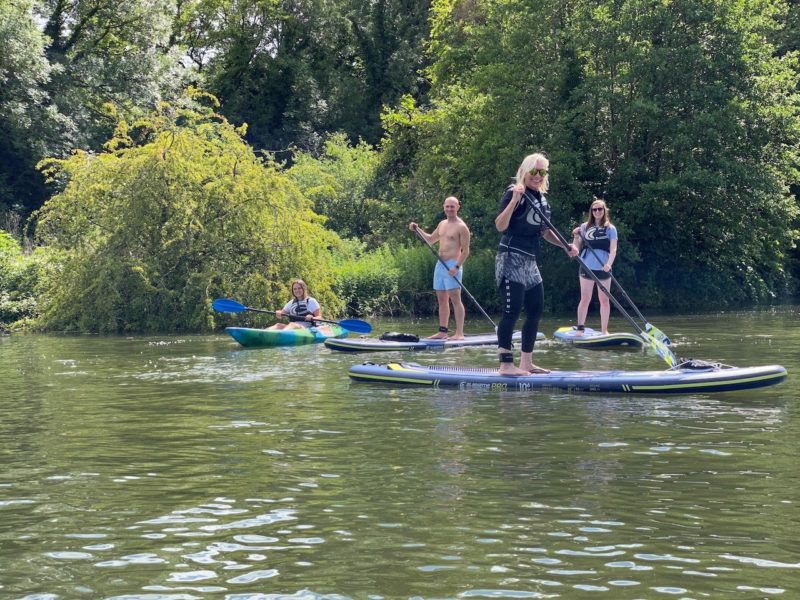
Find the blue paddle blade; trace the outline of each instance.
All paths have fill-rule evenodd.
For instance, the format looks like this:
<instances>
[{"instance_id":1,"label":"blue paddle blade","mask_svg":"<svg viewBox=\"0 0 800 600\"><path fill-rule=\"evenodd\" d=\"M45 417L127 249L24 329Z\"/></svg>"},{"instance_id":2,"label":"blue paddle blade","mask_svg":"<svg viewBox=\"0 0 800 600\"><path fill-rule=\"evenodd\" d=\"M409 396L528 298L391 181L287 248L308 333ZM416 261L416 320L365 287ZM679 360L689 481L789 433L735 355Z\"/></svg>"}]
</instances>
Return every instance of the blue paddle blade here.
<instances>
[{"instance_id":1,"label":"blue paddle blade","mask_svg":"<svg viewBox=\"0 0 800 600\"><path fill-rule=\"evenodd\" d=\"M212 304L212 306L215 311L222 312L236 313L246 311L247 307L236 301L228 298L223 298L221 299L215 299Z\"/></svg>"},{"instance_id":2,"label":"blue paddle blade","mask_svg":"<svg viewBox=\"0 0 800 600\"><path fill-rule=\"evenodd\" d=\"M356 333L361 333L366 334L372 332L372 326L368 323L364 321L353 319L346 319L337 322L340 326L349 331Z\"/></svg>"}]
</instances>

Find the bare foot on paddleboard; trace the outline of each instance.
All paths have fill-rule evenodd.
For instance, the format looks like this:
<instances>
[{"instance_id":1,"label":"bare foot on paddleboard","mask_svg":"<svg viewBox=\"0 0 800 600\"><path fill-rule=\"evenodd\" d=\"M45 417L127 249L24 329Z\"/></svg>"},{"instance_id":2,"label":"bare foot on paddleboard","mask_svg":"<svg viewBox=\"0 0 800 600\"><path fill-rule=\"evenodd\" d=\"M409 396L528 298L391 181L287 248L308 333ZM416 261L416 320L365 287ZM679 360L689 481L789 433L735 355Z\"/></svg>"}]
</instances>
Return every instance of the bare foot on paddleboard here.
<instances>
[{"instance_id":1,"label":"bare foot on paddleboard","mask_svg":"<svg viewBox=\"0 0 800 600\"><path fill-rule=\"evenodd\" d=\"M500 366L498 370L498 374L502 376L525 376L531 374L527 371L517 367L511 363L505 363Z\"/></svg>"},{"instance_id":2,"label":"bare foot on paddleboard","mask_svg":"<svg viewBox=\"0 0 800 600\"><path fill-rule=\"evenodd\" d=\"M437 333L425 339L435 340L440 339L446 340L448 337L446 333L442 332L437 332Z\"/></svg>"},{"instance_id":3,"label":"bare foot on paddleboard","mask_svg":"<svg viewBox=\"0 0 800 600\"><path fill-rule=\"evenodd\" d=\"M447 339L452 340L464 340L465 338L465 336L463 335L459 336L455 335L452 336Z\"/></svg>"},{"instance_id":4,"label":"bare foot on paddleboard","mask_svg":"<svg viewBox=\"0 0 800 600\"><path fill-rule=\"evenodd\" d=\"M520 364L520 369L526 372L526 374L547 374L551 372L546 369L537 366L531 362L523 359Z\"/></svg>"}]
</instances>

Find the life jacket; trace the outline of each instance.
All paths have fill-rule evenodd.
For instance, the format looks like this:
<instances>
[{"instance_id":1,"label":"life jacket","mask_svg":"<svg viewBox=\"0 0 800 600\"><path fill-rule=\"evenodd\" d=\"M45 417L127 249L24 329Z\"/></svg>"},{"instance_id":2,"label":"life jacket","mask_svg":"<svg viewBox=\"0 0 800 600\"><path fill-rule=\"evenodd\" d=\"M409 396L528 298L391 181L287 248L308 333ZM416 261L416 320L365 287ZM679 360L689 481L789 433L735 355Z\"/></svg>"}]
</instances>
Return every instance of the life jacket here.
<instances>
[{"instance_id":1,"label":"life jacket","mask_svg":"<svg viewBox=\"0 0 800 600\"><path fill-rule=\"evenodd\" d=\"M587 228L585 224L581 224L580 237L589 244L585 245L581 252L581 258L585 259L590 251L588 246L596 251L601 250L609 254L611 247L611 241L608 236L608 226L597 226L593 225Z\"/></svg>"},{"instance_id":2,"label":"life jacket","mask_svg":"<svg viewBox=\"0 0 800 600\"><path fill-rule=\"evenodd\" d=\"M293 316L300 317L304 317L311 312L308 308L308 298L301 300L294 298L287 312Z\"/></svg>"}]
</instances>

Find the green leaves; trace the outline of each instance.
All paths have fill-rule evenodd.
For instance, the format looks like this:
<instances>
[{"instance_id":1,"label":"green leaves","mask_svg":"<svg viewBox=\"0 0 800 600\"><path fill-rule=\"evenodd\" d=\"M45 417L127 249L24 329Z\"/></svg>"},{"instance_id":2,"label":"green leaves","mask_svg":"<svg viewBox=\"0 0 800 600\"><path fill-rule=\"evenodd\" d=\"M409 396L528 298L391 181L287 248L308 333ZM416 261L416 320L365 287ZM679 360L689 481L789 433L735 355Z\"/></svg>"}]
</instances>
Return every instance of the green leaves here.
<instances>
[{"instance_id":1,"label":"green leaves","mask_svg":"<svg viewBox=\"0 0 800 600\"><path fill-rule=\"evenodd\" d=\"M262 163L225 119L187 98L179 106L165 105L131 126L121 123L107 147L115 150L96 155L77 153L65 160L51 160L43 165L49 175L66 178L65 189L38 212L37 239L63 251L63 277L49 279L40 326L50 329L111 332L132 331L199 330L213 325L208 314L209 297L236 296L257 304L282 305L288 295L288 281L299 276L307 280L328 312L335 312L324 248L337 242L336 236L324 230L309 201L274 165Z\"/></svg>"},{"instance_id":2,"label":"green leaves","mask_svg":"<svg viewBox=\"0 0 800 600\"><path fill-rule=\"evenodd\" d=\"M543 149L551 158L551 195L555 224L582 220L592 193L606 196L619 227L630 234L620 242L621 258L633 261L637 279L649 287L648 303L674 306L680 302L759 302L787 292L786 251L797 237L798 209L787 187L797 181L800 116L797 109L798 68L793 56L780 57L772 43L781 27L782 3L767 1L742 3L731 0L658 2L643 0L559 3L533 6L513 1L457 3L441 0L432 5L432 99L421 108L404 107L386 116L389 135L383 150L387 170L403 173L405 186L396 193L420 204L415 214L435 215L441 195L451 193L467 197L461 214L473 229L475 248L494 245L497 234L490 228L500 191L508 184L524 154Z\"/></svg>"}]
</instances>

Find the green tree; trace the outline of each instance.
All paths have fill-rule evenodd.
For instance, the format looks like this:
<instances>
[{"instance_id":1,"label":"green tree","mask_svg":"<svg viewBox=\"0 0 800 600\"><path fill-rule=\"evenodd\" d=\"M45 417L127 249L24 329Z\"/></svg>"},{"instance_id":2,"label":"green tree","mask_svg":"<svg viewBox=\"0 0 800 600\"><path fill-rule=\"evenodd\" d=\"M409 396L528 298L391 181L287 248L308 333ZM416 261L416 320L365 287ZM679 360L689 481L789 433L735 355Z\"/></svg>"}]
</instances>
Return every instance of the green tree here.
<instances>
[{"instance_id":1,"label":"green tree","mask_svg":"<svg viewBox=\"0 0 800 600\"><path fill-rule=\"evenodd\" d=\"M215 326L210 304L215 296L234 296L252 305L279 306L289 297L288 280L299 276L308 281L329 314L339 308L333 293L328 247L339 244L338 237L324 229L309 200L274 165L260 161L242 139L244 128L235 128L213 110L186 99L177 104L162 104L155 112L130 124L121 119L104 152L96 155L80 151L65 159L51 159L41 165L49 177L62 179L63 189L38 212L37 239L60 253L42 285L40 327L51 330L114 332L204 330Z\"/></svg>"},{"instance_id":2,"label":"green tree","mask_svg":"<svg viewBox=\"0 0 800 600\"><path fill-rule=\"evenodd\" d=\"M0 331L18 328L28 319L34 317L37 309L36 290L46 259L46 251L34 253L26 256L23 252L20 243L10 234L0 229Z\"/></svg>"},{"instance_id":3,"label":"green tree","mask_svg":"<svg viewBox=\"0 0 800 600\"><path fill-rule=\"evenodd\" d=\"M49 151L49 139L57 125L57 116L49 107L49 97L45 90L52 69L45 56L46 38L35 22L33 1L28 0L0 3L0 75L0 208L20 210L37 204L45 194L43 179L35 169L35 164Z\"/></svg>"},{"instance_id":4,"label":"green tree","mask_svg":"<svg viewBox=\"0 0 800 600\"><path fill-rule=\"evenodd\" d=\"M798 160L797 63L791 57L776 58L776 48L764 40L775 36L783 14L780 3L682 0L663 5L643 0L630 0L623 4L585 5L575 16L576 41L583 57L583 81L572 90L572 110L562 119L592 151L584 154L585 174L605 173L604 187L631 234L630 241L641 254L640 282L660 291L662 304L694 304L698 299L736 303L765 301L788 292L787 255L796 234L797 210L787 188L796 178Z\"/></svg>"},{"instance_id":5,"label":"green tree","mask_svg":"<svg viewBox=\"0 0 800 600\"><path fill-rule=\"evenodd\" d=\"M294 145L306 151L320 151L327 133L345 131L351 140L363 139L374 145L381 137L380 115L384 105L395 103L403 93L418 93L424 84L417 74L423 62L422 45L427 34L427 0L381 0L366 3L354 0L203 0L195 6L184 37L195 64L207 78L209 87L222 101L222 112L232 121L249 123L248 139L256 148L279 152L278 158L288 158Z\"/></svg>"},{"instance_id":6,"label":"green tree","mask_svg":"<svg viewBox=\"0 0 800 600\"><path fill-rule=\"evenodd\" d=\"M292 167L286 172L309 199L313 199L315 212L326 217L326 226L344 238L353 238L365 242L368 247L377 248L387 236L391 237L390 229L394 223L392 204L379 197L376 187L376 177L380 159L379 153L363 141L351 146L344 134L335 134L326 141L322 154L317 159L309 152L295 152Z\"/></svg>"},{"instance_id":7,"label":"green tree","mask_svg":"<svg viewBox=\"0 0 800 600\"><path fill-rule=\"evenodd\" d=\"M667 307L766 301L790 291L787 253L797 237L797 207L789 189L798 179L798 67L793 54L780 55L770 40L775 39L785 14L784 3L682 0L665 4L647 0L561 2L553 4L442 0L433 3L431 79L433 83L430 104L414 106L409 102L387 114L383 175L402 183L397 194L433 212L441 192L460 190L466 197L463 213L475 235L476 247L493 245L497 239L492 224L500 191L507 185L523 155L544 149L551 157L551 197L555 224L565 231L582 219L592 193L606 194L623 234L620 270L629 269L640 285L636 295L646 304ZM545 277L557 281L575 276L569 262L544 260Z\"/></svg>"},{"instance_id":8,"label":"green tree","mask_svg":"<svg viewBox=\"0 0 800 600\"><path fill-rule=\"evenodd\" d=\"M113 129L116 119L103 108L109 102L128 115L151 109L159 100L176 98L188 82L194 80L194 74L181 65L181 49L174 45L174 24L178 18L174 0L152 0L144 3L134 0L43 0L44 31L50 40L46 50L50 63L58 67L48 85L52 100L66 120L62 140L67 148L98 149Z\"/></svg>"}]
</instances>

